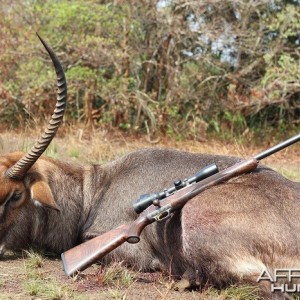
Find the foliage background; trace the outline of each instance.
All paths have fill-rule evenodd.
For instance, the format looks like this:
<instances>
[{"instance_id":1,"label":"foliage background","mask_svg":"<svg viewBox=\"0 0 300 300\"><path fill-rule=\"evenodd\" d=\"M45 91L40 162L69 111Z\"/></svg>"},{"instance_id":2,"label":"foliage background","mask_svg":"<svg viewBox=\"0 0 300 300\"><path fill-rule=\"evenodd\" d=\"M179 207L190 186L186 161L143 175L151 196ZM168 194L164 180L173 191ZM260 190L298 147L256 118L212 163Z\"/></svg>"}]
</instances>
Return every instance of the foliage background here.
<instances>
[{"instance_id":1,"label":"foliage background","mask_svg":"<svg viewBox=\"0 0 300 300\"><path fill-rule=\"evenodd\" d=\"M210 135L226 138L237 136L251 138L265 134L286 135L288 131L299 131L300 103L300 0L279 0L213 0L201 1L161 0L157 1L141 0L124 1L68 0L1 0L0 12L0 127L21 127L42 121L51 113L55 101L54 74L50 61L35 35L36 31L50 43L65 67L69 90L69 104L66 120L70 123L84 123L88 128L99 127L109 130L118 129L137 134L166 135L177 139L186 138L200 139Z\"/></svg>"}]
</instances>

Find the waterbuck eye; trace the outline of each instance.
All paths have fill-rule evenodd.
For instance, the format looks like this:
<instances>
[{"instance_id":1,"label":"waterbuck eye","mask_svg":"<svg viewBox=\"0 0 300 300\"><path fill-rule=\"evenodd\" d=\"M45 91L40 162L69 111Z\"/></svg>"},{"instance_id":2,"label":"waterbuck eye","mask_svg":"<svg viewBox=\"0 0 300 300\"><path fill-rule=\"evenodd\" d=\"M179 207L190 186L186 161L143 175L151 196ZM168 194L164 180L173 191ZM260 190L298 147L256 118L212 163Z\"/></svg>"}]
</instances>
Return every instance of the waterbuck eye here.
<instances>
[{"instance_id":1,"label":"waterbuck eye","mask_svg":"<svg viewBox=\"0 0 300 300\"><path fill-rule=\"evenodd\" d=\"M11 197L10 197L8 201L11 202L15 202L19 200L22 194L21 192L14 192Z\"/></svg>"}]
</instances>

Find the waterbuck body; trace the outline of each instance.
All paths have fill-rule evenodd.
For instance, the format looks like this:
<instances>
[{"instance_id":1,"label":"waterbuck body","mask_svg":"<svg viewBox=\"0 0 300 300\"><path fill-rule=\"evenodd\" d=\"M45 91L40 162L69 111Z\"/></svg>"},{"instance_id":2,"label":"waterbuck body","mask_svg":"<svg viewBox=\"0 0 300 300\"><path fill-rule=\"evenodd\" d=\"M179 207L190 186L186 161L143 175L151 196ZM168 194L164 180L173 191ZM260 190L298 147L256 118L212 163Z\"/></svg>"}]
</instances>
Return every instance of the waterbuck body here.
<instances>
[{"instance_id":1,"label":"waterbuck body","mask_svg":"<svg viewBox=\"0 0 300 300\"><path fill-rule=\"evenodd\" d=\"M174 180L191 176L204 167L215 162L221 170L234 164L241 159L233 157L189 153L180 151L154 148L136 151L107 164L82 166L40 156L55 134L56 128L46 131L46 139L50 130L55 132L45 141L44 135L29 153L11 153L0 157L0 250L3 255L6 250L18 250L33 246L46 249L59 254L84 241L108 231L124 223L129 224L137 218L131 204L142 194L160 191L171 186ZM271 273L278 268L300 269L300 235L300 183L290 181L271 169L261 166L254 171L208 189L191 200L181 210L174 213L168 220L150 225L143 231L140 243L135 245L125 244L106 256L105 260L122 260L139 269L148 270L163 269L179 276L188 276L191 280L221 286L245 280L255 281L264 269ZM62 69L57 66L58 62L48 45L43 43L56 63L59 91L58 103L62 98L66 98L66 84L62 77ZM49 124L59 123L62 117L61 111L63 104L58 104L57 113Z\"/></svg>"},{"instance_id":2,"label":"waterbuck body","mask_svg":"<svg viewBox=\"0 0 300 300\"><path fill-rule=\"evenodd\" d=\"M136 245L126 244L112 252L106 259L123 260L139 269L149 270L164 269L180 276L186 273L193 279L208 281L219 285L251 278L256 279L263 270L278 268L300 268L300 252L298 247L300 224L300 184L287 179L271 169L260 167L257 170L211 188L188 202L180 212L176 213L169 220L148 226L142 234L141 242ZM115 161L102 165L81 166L41 157L27 173L23 181L25 198L23 202L7 200L7 192L1 187L1 196L2 204L0 240L2 252L7 249L15 250L34 246L60 253L88 239L110 230L123 223L131 223L137 216L132 207L132 203L140 194L158 191L170 186L172 179L185 178L214 162L222 169L234 164L239 158L189 153L174 150L158 149L144 149L129 154ZM24 154L19 153L7 155L0 159L1 173ZM39 186L36 192L32 191L32 182Z\"/></svg>"}]
</instances>

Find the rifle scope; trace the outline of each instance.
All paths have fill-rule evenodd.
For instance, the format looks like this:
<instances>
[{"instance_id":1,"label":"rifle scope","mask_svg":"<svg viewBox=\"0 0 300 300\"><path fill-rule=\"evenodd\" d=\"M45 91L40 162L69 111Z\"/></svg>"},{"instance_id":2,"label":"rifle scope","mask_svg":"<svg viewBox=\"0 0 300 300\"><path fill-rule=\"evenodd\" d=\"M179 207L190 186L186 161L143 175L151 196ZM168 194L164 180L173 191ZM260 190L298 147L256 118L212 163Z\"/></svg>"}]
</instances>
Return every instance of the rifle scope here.
<instances>
[{"instance_id":1,"label":"rifle scope","mask_svg":"<svg viewBox=\"0 0 300 300\"><path fill-rule=\"evenodd\" d=\"M182 181L183 180L178 180L174 182L174 186L161 192L148 194L143 194L134 202L133 207L136 213L140 213L150 206L151 205L152 205L154 200L161 200L172 194L178 190L182 188L195 182L198 182L212 175L217 173L219 171L217 166L215 165L217 164L211 164L201 169L193 176Z\"/></svg>"}]
</instances>

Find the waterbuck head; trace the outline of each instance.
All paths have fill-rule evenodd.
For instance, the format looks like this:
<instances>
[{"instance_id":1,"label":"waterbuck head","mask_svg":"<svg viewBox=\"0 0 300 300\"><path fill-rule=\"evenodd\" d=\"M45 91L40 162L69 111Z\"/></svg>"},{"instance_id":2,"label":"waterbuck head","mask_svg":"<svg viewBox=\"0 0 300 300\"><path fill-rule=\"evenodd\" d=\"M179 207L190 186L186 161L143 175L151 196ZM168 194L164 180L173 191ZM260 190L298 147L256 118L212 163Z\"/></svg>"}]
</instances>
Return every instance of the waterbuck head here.
<instances>
[{"instance_id":1,"label":"waterbuck head","mask_svg":"<svg viewBox=\"0 0 300 300\"><path fill-rule=\"evenodd\" d=\"M48 53L54 65L57 76L57 101L55 109L45 131L28 153L11 153L4 156L0 157L0 255L8 248L13 250L25 246L29 234L30 234L35 205L42 205L59 211L59 208L55 202L51 191L46 181L40 166L37 161L53 139L62 121L66 105L67 95L67 85L63 69L56 55L49 45L38 35L38 36Z\"/></svg>"}]
</instances>

